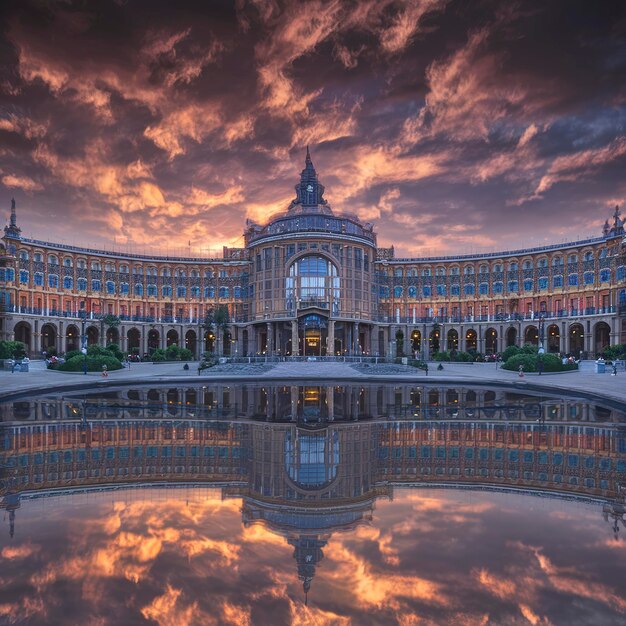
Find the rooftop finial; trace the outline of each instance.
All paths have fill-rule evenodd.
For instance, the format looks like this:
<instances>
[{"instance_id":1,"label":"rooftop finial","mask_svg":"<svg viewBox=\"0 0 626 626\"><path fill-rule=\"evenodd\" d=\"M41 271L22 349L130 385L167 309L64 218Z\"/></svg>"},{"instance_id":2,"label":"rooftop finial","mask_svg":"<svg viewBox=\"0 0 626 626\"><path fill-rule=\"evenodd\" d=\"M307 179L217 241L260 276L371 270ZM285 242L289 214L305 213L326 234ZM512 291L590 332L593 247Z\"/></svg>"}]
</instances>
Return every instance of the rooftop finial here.
<instances>
[{"instance_id":1,"label":"rooftop finial","mask_svg":"<svg viewBox=\"0 0 626 626\"><path fill-rule=\"evenodd\" d=\"M312 163L312 162L309 149L309 145L307 144L306 150L306 154L305 163L307 165Z\"/></svg>"},{"instance_id":2,"label":"rooftop finial","mask_svg":"<svg viewBox=\"0 0 626 626\"><path fill-rule=\"evenodd\" d=\"M16 203L14 198L12 198L11 203L11 215L10 220L11 226L15 227L17 225L16 222Z\"/></svg>"}]
</instances>

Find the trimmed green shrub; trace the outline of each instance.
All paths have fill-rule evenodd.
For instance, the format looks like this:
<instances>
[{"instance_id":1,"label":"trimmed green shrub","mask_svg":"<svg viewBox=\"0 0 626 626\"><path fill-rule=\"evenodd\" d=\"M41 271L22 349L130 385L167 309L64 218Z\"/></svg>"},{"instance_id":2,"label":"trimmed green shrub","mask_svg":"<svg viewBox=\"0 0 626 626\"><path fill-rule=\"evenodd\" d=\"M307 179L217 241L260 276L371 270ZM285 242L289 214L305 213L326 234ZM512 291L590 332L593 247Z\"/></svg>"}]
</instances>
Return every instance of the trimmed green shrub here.
<instances>
[{"instance_id":1,"label":"trimmed green shrub","mask_svg":"<svg viewBox=\"0 0 626 626\"><path fill-rule=\"evenodd\" d=\"M0 359L9 359L11 358L20 359L26 356L26 345L19 341L6 341L2 340L4 341L0 341Z\"/></svg>"},{"instance_id":2,"label":"trimmed green shrub","mask_svg":"<svg viewBox=\"0 0 626 626\"><path fill-rule=\"evenodd\" d=\"M433 360L436 361L451 361L452 359L450 353L446 351L442 351L436 353L432 355Z\"/></svg>"},{"instance_id":3,"label":"trimmed green shrub","mask_svg":"<svg viewBox=\"0 0 626 626\"><path fill-rule=\"evenodd\" d=\"M124 355L120 348L118 344L112 343L111 343L106 346L106 351L107 351L113 355L114 357L120 361L124 361Z\"/></svg>"},{"instance_id":4,"label":"trimmed green shrub","mask_svg":"<svg viewBox=\"0 0 626 626\"><path fill-rule=\"evenodd\" d=\"M165 353L165 360L170 361L179 361L181 358L181 349L176 344L172 344L166 348Z\"/></svg>"},{"instance_id":5,"label":"trimmed green shrub","mask_svg":"<svg viewBox=\"0 0 626 626\"><path fill-rule=\"evenodd\" d=\"M538 372L539 354L520 353L508 359L502 367L507 370L517 371L520 365L523 365L524 372ZM541 356L543 363L543 372L556 372L573 370L577 369L577 364L569 364L563 365L561 360L557 355L551 354L545 354Z\"/></svg>"},{"instance_id":6,"label":"trimmed green shrub","mask_svg":"<svg viewBox=\"0 0 626 626\"><path fill-rule=\"evenodd\" d=\"M70 359L75 356L82 356L82 352L79 350L72 350L67 352L63 355L63 356L66 361Z\"/></svg>"},{"instance_id":7,"label":"trimmed green shrub","mask_svg":"<svg viewBox=\"0 0 626 626\"><path fill-rule=\"evenodd\" d=\"M610 360L621 359L626 358L626 344L617 344L619 345L610 346L604 349L604 354L606 359Z\"/></svg>"},{"instance_id":8,"label":"trimmed green shrub","mask_svg":"<svg viewBox=\"0 0 626 626\"><path fill-rule=\"evenodd\" d=\"M97 372L102 371L103 365L106 365L108 371L112 371L122 369L122 363L111 355L99 355L91 356L87 355L87 370L91 372ZM58 369L59 371L80 372L84 370L84 355L80 354L72 357L62 364L54 366L54 369Z\"/></svg>"},{"instance_id":9,"label":"trimmed green shrub","mask_svg":"<svg viewBox=\"0 0 626 626\"><path fill-rule=\"evenodd\" d=\"M155 349L151 356L151 360L154 362L161 362L166 361L166 354L164 350L159 348Z\"/></svg>"},{"instance_id":10,"label":"trimmed green shrub","mask_svg":"<svg viewBox=\"0 0 626 626\"><path fill-rule=\"evenodd\" d=\"M183 361L189 361L193 360L193 354L191 350L186 348L184 348L180 350L180 360Z\"/></svg>"}]
</instances>

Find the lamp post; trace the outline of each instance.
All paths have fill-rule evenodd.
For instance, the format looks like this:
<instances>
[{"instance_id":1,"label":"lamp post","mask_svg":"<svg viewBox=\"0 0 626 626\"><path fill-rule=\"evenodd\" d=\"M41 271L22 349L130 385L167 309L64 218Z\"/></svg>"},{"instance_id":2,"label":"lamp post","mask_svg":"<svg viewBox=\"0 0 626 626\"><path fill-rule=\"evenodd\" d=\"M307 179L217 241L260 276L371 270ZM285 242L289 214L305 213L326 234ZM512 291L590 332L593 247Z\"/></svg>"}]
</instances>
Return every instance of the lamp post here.
<instances>
[{"instance_id":1,"label":"lamp post","mask_svg":"<svg viewBox=\"0 0 626 626\"><path fill-rule=\"evenodd\" d=\"M83 303L80 310L81 324L81 351L84 357L83 364L83 374L86 375L87 373L87 340L85 330L86 332L86 310Z\"/></svg>"},{"instance_id":2,"label":"lamp post","mask_svg":"<svg viewBox=\"0 0 626 626\"><path fill-rule=\"evenodd\" d=\"M542 311L539 320L539 343L538 354L544 354L545 350L544 346L545 336L545 317Z\"/></svg>"}]
</instances>

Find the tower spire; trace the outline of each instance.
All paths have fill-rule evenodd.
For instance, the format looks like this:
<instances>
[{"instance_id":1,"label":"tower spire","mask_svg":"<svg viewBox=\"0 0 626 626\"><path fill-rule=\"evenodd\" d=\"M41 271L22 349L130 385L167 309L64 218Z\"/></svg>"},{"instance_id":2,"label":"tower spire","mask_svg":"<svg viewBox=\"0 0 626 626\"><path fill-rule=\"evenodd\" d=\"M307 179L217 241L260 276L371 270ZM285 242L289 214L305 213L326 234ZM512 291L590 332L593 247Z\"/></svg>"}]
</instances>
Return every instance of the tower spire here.
<instances>
[{"instance_id":1,"label":"tower spire","mask_svg":"<svg viewBox=\"0 0 626 626\"><path fill-rule=\"evenodd\" d=\"M5 236L10 238L21 239L21 229L17 226L16 209L16 203L14 198L12 198L11 203L11 207L10 220L9 225L4 227Z\"/></svg>"}]
</instances>

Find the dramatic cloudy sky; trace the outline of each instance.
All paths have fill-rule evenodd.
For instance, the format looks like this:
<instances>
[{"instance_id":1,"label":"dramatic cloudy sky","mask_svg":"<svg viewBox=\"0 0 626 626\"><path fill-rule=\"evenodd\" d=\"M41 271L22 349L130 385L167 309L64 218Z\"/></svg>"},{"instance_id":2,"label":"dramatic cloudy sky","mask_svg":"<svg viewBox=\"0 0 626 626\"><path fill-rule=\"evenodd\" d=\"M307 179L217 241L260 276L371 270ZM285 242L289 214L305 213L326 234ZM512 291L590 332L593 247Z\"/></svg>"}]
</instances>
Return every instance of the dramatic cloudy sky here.
<instances>
[{"instance_id":1,"label":"dramatic cloudy sky","mask_svg":"<svg viewBox=\"0 0 626 626\"><path fill-rule=\"evenodd\" d=\"M26 236L140 252L156 250L200 254L226 245L239 246L245 218L261 221L289 204L308 143L331 206L377 224L380 245L395 244L398 255L424 255L522 247L598 234L612 207L626 200L626 13L623 2L559 0L544 3L448 0L212 1L14 1L2 2L0 41L0 205L7 216L12 196L17 200L20 224Z\"/></svg>"}]
</instances>

